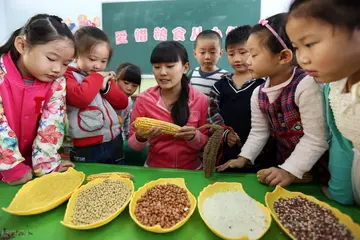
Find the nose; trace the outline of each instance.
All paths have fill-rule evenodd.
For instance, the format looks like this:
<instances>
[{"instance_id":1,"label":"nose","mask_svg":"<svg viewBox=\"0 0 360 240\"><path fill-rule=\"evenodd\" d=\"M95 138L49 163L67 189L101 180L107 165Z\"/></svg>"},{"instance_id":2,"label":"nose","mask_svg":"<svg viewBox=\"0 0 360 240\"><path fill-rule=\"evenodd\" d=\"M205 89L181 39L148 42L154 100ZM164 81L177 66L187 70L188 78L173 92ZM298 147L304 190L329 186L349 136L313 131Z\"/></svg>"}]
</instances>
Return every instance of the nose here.
<instances>
[{"instance_id":1,"label":"nose","mask_svg":"<svg viewBox=\"0 0 360 240\"><path fill-rule=\"evenodd\" d=\"M210 59L210 53L205 53L205 59Z\"/></svg>"},{"instance_id":2,"label":"nose","mask_svg":"<svg viewBox=\"0 0 360 240\"><path fill-rule=\"evenodd\" d=\"M161 67L160 72L160 73L162 76L167 75L166 68L165 67Z\"/></svg>"},{"instance_id":3,"label":"nose","mask_svg":"<svg viewBox=\"0 0 360 240\"><path fill-rule=\"evenodd\" d=\"M298 51L296 53L298 61L300 64L301 65L306 65L311 63L310 59L309 58L306 54L303 54Z\"/></svg>"},{"instance_id":4,"label":"nose","mask_svg":"<svg viewBox=\"0 0 360 240\"><path fill-rule=\"evenodd\" d=\"M100 69L100 64L99 63L95 63L94 68L95 69Z\"/></svg>"},{"instance_id":5,"label":"nose","mask_svg":"<svg viewBox=\"0 0 360 240\"><path fill-rule=\"evenodd\" d=\"M52 72L55 73L60 73L61 69L61 63L57 64L54 64L52 68Z\"/></svg>"},{"instance_id":6,"label":"nose","mask_svg":"<svg viewBox=\"0 0 360 240\"><path fill-rule=\"evenodd\" d=\"M249 57L246 62L247 67L248 66L251 66L252 65L251 58L252 57Z\"/></svg>"}]
</instances>

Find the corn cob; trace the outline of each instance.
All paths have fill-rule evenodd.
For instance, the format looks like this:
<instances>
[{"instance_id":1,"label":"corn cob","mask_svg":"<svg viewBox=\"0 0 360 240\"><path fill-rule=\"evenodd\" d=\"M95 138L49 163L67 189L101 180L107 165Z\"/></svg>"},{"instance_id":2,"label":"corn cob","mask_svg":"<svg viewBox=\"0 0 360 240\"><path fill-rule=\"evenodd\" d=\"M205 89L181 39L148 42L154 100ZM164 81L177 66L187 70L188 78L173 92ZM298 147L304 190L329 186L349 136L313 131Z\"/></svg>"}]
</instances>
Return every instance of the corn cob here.
<instances>
[{"instance_id":1,"label":"corn cob","mask_svg":"<svg viewBox=\"0 0 360 240\"><path fill-rule=\"evenodd\" d=\"M303 178L302 179L296 178L295 179L293 182L294 183L307 183L312 182L313 178L311 174L308 172L306 172L303 176ZM263 174L264 169L257 171L257 175L259 182L263 183L259 180L259 176Z\"/></svg>"},{"instance_id":2,"label":"corn cob","mask_svg":"<svg viewBox=\"0 0 360 240\"><path fill-rule=\"evenodd\" d=\"M135 129L139 130L143 130L146 131L152 128L153 127L158 128L162 130L164 134L170 135L174 135L178 132L181 127L177 125L167 122L155 119L143 117L137 117L135 121Z\"/></svg>"},{"instance_id":3,"label":"corn cob","mask_svg":"<svg viewBox=\"0 0 360 240\"><path fill-rule=\"evenodd\" d=\"M108 172L106 173L102 173L90 175L86 178L87 182L89 182L99 178L103 179L110 178L108 177L115 175L124 178L128 178L132 180L134 178L132 174L125 172Z\"/></svg>"},{"instance_id":4,"label":"corn cob","mask_svg":"<svg viewBox=\"0 0 360 240\"><path fill-rule=\"evenodd\" d=\"M224 130L224 128L219 125L206 124L197 129L199 130L209 128L213 129L214 131L212 135L209 139L204 149L203 156L203 166L205 177L210 177L215 170L218 153L220 147L223 134Z\"/></svg>"}]
</instances>

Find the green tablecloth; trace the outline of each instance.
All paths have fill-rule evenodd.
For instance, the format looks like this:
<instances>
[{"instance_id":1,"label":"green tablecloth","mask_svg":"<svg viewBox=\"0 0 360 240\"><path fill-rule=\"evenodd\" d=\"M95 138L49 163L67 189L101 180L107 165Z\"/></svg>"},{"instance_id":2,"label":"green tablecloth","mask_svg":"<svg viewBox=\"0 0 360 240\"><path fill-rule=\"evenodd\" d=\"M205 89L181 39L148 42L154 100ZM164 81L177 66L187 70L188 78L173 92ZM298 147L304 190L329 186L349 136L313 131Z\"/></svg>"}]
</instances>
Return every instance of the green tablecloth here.
<instances>
[{"instance_id":1,"label":"green tablecloth","mask_svg":"<svg viewBox=\"0 0 360 240\"><path fill-rule=\"evenodd\" d=\"M204 240L219 239L206 226L202 221L197 210L186 224L176 231L166 234L154 234L143 230L134 223L130 217L128 212L128 208L118 217L108 224L96 229L84 231L78 231L67 228L59 223L63 218L66 207L66 203L57 208L43 214L31 216L14 216L0 210L0 233L4 228L8 231L24 231L25 235L24 239L67 239L72 240L89 239L93 240L97 239L104 240L114 239L139 240L143 239L200 240ZM129 166L121 166L77 163L76 169L83 172L87 175L101 172L118 171L126 171L131 173L135 176L134 183L136 189L148 182L160 178L185 178L188 189L196 196L206 186L216 181L238 182L242 183L246 192L252 197L262 203L264 203L264 197L266 192L274 190L272 188L258 183L255 174L215 174L212 178L208 179L204 178L203 173L199 171L190 171L163 169L157 169ZM328 202L333 206L352 217L358 223L360 223L360 209L353 207L346 207L327 200L323 195L319 187L313 184L303 184L289 187L287 188L292 191L300 191L306 194L312 195L320 200ZM20 186L10 186L4 183L0 183L0 203L1 207L8 206ZM286 235L282 232L275 222L273 221L270 229L263 238L272 240L281 239L287 239Z\"/></svg>"}]
</instances>

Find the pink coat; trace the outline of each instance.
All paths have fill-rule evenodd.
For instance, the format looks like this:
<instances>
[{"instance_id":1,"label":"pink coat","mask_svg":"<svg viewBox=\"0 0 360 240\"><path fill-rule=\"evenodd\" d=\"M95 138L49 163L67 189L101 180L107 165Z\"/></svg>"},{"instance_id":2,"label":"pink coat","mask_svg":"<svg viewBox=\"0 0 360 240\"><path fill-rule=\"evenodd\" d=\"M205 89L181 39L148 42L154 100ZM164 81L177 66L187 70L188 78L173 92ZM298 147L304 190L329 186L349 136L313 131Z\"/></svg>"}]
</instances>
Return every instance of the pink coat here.
<instances>
[{"instance_id":1,"label":"pink coat","mask_svg":"<svg viewBox=\"0 0 360 240\"><path fill-rule=\"evenodd\" d=\"M130 131L130 137L128 143L129 147L135 150L140 150L145 147L148 142L149 144L148 157L146 163L148 167L167 168L190 169L198 169L202 166L201 159L201 151L207 142L208 138L206 134L197 130L195 137L189 141L182 139L176 139L172 136L164 135L153 138L144 143L137 141L135 134L135 130L132 123ZM138 117L147 117L173 123L170 112L166 109L165 105L160 96L160 88L156 86L138 95L131 116L131 123ZM189 97L190 116L187 125L197 128L207 123L207 118L208 98L190 86Z\"/></svg>"},{"instance_id":2,"label":"pink coat","mask_svg":"<svg viewBox=\"0 0 360 240\"><path fill-rule=\"evenodd\" d=\"M49 83L42 82L35 79L33 85L28 85L24 84L24 77L20 74L9 54L2 55L0 61L0 179L6 182L14 181L19 179L28 171L32 168L37 176L48 173L57 169L60 163L60 157L57 151L61 145L64 133L65 112L65 86L66 82L63 77Z\"/></svg>"}]
</instances>

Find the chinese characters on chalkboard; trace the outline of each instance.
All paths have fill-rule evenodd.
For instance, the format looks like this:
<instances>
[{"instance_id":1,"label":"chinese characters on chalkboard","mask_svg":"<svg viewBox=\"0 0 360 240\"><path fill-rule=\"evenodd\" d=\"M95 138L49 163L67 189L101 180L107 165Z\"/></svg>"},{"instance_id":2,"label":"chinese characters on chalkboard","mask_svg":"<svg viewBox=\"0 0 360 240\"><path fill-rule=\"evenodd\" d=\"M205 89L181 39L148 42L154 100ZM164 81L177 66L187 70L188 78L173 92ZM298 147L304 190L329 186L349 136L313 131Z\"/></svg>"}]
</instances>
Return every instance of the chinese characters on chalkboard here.
<instances>
[{"instance_id":1,"label":"chinese characters on chalkboard","mask_svg":"<svg viewBox=\"0 0 360 240\"><path fill-rule=\"evenodd\" d=\"M171 30L172 36L168 36L168 28L156 26L152 31L152 36L155 41L163 41L170 40L169 37L170 37L175 41L185 41L187 32L184 28L179 26ZM138 43L146 42L149 40L148 36L150 31L146 28L136 28L133 35L134 37L134 41ZM115 41L116 45L127 44L129 41L129 35L127 30L123 30L115 32ZM196 26L192 28L190 37L190 41L194 41L199 33L203 31L202 26ZM217 32L223 38L223 32L216 26L211 29ZM226 35L236 27L229 25L225 31Z\"/></svg>"}]
</instances>

